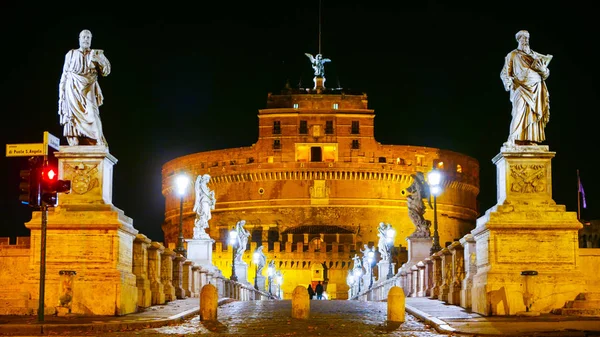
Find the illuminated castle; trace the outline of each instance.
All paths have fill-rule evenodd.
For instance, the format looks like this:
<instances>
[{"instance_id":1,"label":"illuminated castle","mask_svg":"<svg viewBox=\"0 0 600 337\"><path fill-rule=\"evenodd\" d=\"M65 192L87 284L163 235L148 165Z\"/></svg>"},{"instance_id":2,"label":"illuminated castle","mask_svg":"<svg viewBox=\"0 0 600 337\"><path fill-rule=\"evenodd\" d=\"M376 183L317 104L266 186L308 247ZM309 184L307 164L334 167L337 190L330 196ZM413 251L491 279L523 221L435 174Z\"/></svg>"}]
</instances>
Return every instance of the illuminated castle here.
<instances>
[{"instance_id":1,"label":"illuminated castle","mask_svg":"<svg viewBox=\"0 0 600 337\"><path fill-rule=\"evenodd\" d=\"M190 154L167 162L162 168L162 191L167 203L163 228L166 246L175 247L178 238L180 198L175 192L173 179L177 173L185 172L193 179L198 175L207 173L212 177L208 186L215 191L217 202L207 231L214 240L213 262L227 277L231 272L231 249L227 243L228 233L239 219L247 221L245 228L252 233L244 259L251 267L248 273L251 284L254 278L253 252L257 245L262 245L269 261L274 260L276 267L284 273L283 292L289 298L295 286L324 281L329 298L347 298L346 276L352 265L352 256L359 253L364 244L378 245L377 227L380 222L390 223L396 231L395 246L406 245L406 238L416 230L407 213L405 190L412 182L411 175L418 171L426 173L435 167L444 173L443 192L437 199L440 244L460 238L473 229L478 213L476 198L479 192L479 164L475 159L459 153L428 147L379 144L374 137L374 111L368 108L367 95L342 89L326 89L316 75L314 89L294 89L287 87L278 95L269 93L266 108L258 111L259 140L251 146ZM184 238L191 238L194 224L194 195L190 192L184 200L183 213ZM400 249L396 248L396 269L404 262ZM433 210L428 208L424 218L433 221Z\"/></svg>"}]
</instances>

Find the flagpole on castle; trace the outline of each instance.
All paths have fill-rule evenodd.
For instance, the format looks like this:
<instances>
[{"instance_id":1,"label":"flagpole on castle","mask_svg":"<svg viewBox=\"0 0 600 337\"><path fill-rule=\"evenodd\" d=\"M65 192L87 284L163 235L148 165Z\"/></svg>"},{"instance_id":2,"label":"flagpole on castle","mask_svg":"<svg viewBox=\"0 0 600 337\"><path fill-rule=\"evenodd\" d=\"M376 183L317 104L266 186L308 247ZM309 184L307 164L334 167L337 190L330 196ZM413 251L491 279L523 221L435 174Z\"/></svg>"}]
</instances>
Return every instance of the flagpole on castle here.
<instances>
[{"instance_id":1,"label":"flagpole on castle","mask_svg":"<svg viewBox=\"0 0 600 337\"><path fill-rule=\"evenodd\" d=\"M577 185L578 183L577 190L577 219L580 220L580 215L581 209L580 211L581 205L581 199L580 195L581 191L581 184L579 174L579 169L577 169Z\"/></svg>"}]
</instances>

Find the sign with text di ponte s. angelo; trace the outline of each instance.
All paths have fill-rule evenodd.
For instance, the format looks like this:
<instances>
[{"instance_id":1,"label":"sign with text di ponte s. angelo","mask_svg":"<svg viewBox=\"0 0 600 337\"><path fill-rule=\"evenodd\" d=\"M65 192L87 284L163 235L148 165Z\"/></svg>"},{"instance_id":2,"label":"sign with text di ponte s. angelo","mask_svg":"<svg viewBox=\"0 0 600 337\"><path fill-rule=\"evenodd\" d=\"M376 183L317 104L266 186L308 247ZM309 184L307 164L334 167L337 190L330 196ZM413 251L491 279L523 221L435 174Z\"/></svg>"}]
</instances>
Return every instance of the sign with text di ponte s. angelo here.
<instances>
[{"instance_id":1,"label":"sign with text di ponte s. angelo","mask_svg":"<svg viewBox=\"0 0 600 337\"><path fill-rule=\"evenodd\" d=\"M28 144L6 144L6 157L30 156L41 156L45 155L45 148L43 143L32 143Z\"/></svg>"}]
</instances>

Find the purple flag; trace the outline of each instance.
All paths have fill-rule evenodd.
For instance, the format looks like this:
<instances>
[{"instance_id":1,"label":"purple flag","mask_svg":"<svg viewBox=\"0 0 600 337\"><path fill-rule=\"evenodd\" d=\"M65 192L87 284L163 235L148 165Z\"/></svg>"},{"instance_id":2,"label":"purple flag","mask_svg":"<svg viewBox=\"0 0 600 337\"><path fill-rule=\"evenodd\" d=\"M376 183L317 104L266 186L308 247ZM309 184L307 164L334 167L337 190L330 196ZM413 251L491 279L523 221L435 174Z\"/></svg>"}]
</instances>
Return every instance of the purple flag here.
<instances>
[{"instance_id":1,"label":"purple flag","mask_svg":"<svg viewBox=\"0 0 600 337\"><path fill-rule=\"evenodd\" d=\"M579 177L578 175L578 191L580 192L582 199L583 208L585 209L586 208L586 204L585 193L583 187L583 186Z\"/></svg>"}]
</instances>

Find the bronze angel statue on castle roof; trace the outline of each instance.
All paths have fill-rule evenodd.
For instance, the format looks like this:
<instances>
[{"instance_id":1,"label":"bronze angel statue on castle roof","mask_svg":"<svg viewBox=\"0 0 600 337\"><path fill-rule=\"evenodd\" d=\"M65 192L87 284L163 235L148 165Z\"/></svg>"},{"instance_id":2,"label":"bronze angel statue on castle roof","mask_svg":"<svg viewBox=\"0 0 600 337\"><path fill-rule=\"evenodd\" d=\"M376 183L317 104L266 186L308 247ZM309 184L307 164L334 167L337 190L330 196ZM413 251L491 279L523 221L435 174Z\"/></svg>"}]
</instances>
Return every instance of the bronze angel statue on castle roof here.
<instances>
[{"instance_id":1,"label":"bronze angel statue on castle roof","mask_svg":"<svg viewBox=\"0 0 600 337\"><path fill-rule=\"evenodd\" d=\"M313 55L309 53L305 53L306 56L310 59L312 66L314 70L314 75L317 77L324 77L324 63L328 62L332 61L328 58L324 58L323 59L322 54L317 54L317 55L313 57Z\"/></svg>"}]
</instances>

